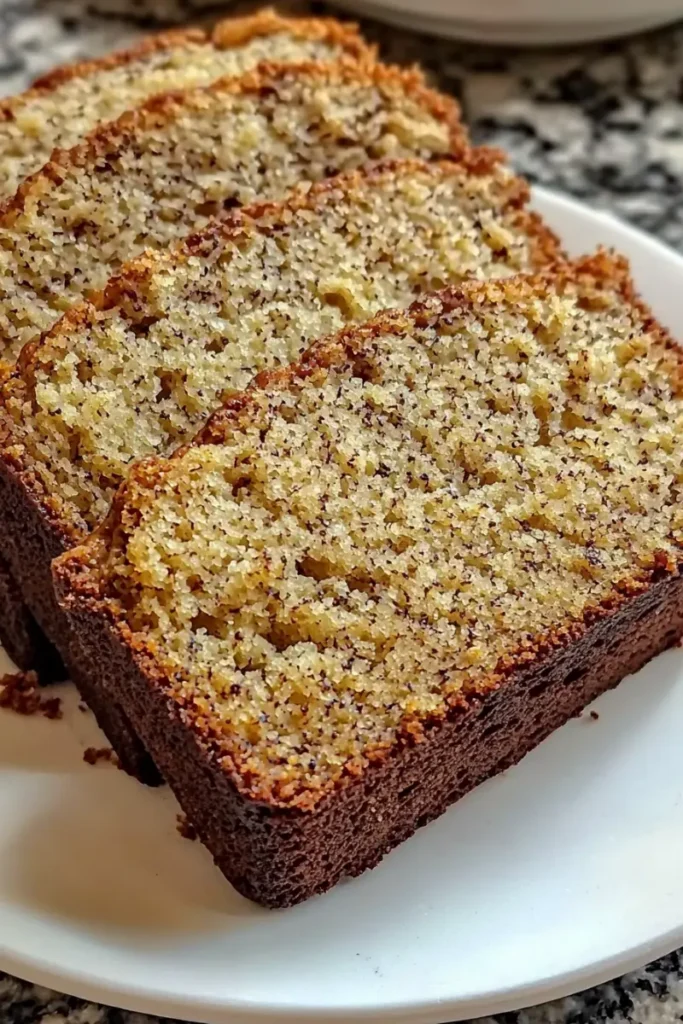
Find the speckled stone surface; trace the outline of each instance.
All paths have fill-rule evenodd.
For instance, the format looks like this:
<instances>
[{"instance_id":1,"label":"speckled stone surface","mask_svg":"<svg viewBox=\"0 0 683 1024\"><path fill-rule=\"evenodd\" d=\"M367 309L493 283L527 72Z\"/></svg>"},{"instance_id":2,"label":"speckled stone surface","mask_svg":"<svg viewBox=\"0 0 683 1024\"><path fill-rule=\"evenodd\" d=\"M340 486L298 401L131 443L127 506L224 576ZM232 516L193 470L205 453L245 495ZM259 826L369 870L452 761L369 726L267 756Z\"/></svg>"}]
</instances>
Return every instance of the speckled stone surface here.
<instances>
[{"instance_id":1,"label":"speckled stone surface","mask_svg":"<svg viewBox=\"0 0 683 1024\"><path fill-rule=\"evenodd\" d=\"M517 169L538 183L567 192L628 219L683 251L683 25L628 41L556 51L507 52L441 42L366 22L367 34L379 41L385 58L402 62L420 61L440 87L459 96L475 139L506 147ZM198 19L202 0L47 0L0 0L0 95L15 92L53 65L127 44L161 18L176 20ZM683 957L679 951L617 981L558 1002L497 1018L503 1024L582 1024L595 1021L637 1024L672 1024L683 1020ZM152 1018L96 1006L0 975L0 1024L151 1024ZM324 11L322 5L286 4L288 9Z\"/></svg>"}]
</instances>

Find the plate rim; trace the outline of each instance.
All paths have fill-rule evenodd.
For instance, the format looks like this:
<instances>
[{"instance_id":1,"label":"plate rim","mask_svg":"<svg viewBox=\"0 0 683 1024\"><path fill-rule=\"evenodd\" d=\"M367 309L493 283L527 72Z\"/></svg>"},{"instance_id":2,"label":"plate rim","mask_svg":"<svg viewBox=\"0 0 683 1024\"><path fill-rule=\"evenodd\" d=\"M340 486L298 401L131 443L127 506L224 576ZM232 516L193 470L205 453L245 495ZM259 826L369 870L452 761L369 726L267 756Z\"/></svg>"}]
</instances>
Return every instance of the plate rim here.
<instances>
[{"instance_id":1,"label":"plate rim","mask_svg":"<svg viewBox=\"0 0 683 1024\"><path fill-rule=\"evenodd\" d=\"M210 999L200 1003L195 996L167 996L155 987L98 981L92 974L74 967L71 971L53 968L45 957L14 954L0 935L0 970L32 984L67 993L83 1000L128 1011L206 1024L273 1024L295 1021L334 1024L341 1021L358 1024L381 1021L385 1024L437 1024L514 1011L564 997L605 983L669 953L683 945L683 922L655 940L644 942L581 968L547 977L540 981L523 983L492 991L488 994L450 999L385 1002L370 1009L362 1005L349 1005L336 1009L323 1006L290 1007L236 999ZM538 200L545 209L558 209L569 215L576 213L615 227L642 250L677 264L683 274L683 256L665 243L607 211L592 209L579 199L539 186L532 186L533 206Z\"/></svg>"},{"instance_id":2,"label":"plate rim","mask_svg":"<svg viewBox=\"0 0 683 1024\"><path fill-rule=\"evenodd\" d=\"M347 1006L336 1010L324 1007L288 1008L235 1001L231 1004L212 1001L201 1005L193 998L171 998L138 988L99 985L74 971L65 993L62 985L63 973L53 971L37 959L14 958L0 945L0 970L27 983L47 988L94 1004L107 1006L129 1012L180 1020L192 1024L287 1024L298 1021L313 1024L353 1024L445 1024L518 1011L568 997L609 982L671 953L683 945L683 924L662 937L661 943L646 943L586 968L544 980L532 986L511 986L485 999L475 996L467 1000L386 1004L370 1011L361 1007Z\"/></svg>"}]
</instances>

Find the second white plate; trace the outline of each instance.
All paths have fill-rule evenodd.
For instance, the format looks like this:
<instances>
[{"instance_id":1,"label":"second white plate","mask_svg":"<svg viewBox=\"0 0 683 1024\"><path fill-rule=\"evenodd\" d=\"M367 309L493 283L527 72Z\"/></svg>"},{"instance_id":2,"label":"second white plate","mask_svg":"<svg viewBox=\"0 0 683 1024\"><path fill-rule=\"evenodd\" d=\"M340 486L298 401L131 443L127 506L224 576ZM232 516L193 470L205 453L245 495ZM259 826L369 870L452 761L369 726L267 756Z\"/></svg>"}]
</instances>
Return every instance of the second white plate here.
<instances>
[{"instance_id":1,"label":"second white plate","mask_svg":"<svg viewBox=\"0 0 683 1024\"><path fill-rule=\"evenodd\" d=\"M634 34L680 19L683 14L683 0L603 0L598 4L591 0L508 0L422 0L418 3L414 0L338 0L339 4L353 11L416 31L454 39L489 45L524 46L570 44Z\"/></svg>"},{"instance_id":2,"label":"second white plate","mask_svg":"<svg viewBox=\"0 0 683 1024\"><path fill-rule=\"evenodd\" d=\"M428 1024L519 1008L607 979L683 944L683 651L675 648L596 703L599 721L585 716L560 730L516 768L489 782L388 857L376 870L294 910L269 913L238 897L218 874L205 851L176 833L176 805L168 791L148 791L109 766L89 767L82 762L83 747L103 742L70 693L64 722L0 714L0 968L36 982L116 1006L215 1024L298 1022L406 1021ZM574 253L604 242L630 254L637 283L662 319L683 337L683 260L643 235L567 200L541 193L537 205Z\"/></svg>"}]
</instances>

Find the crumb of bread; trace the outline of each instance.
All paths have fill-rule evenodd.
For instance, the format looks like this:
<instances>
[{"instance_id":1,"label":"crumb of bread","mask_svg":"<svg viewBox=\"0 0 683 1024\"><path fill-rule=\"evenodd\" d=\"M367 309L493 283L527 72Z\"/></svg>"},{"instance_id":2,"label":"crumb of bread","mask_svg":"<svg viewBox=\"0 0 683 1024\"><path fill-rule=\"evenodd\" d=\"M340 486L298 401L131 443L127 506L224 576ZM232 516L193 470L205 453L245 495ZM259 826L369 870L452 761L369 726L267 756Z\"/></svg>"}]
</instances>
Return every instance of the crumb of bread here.
<instances>
[{"instance_id":1,"label":"crumb of bread","mask_svg":"<svg viewBox=\"0 0 683 1024\"><path fill-rule=\"evenodd\" d=\"M101 762L107 762L119 767L119 761L118 757L112 748L108 747L97 748L95 747L88 747L83 754L83 760L90 765L95 765Z\"/></svg>"},{"instance_id":2,"label":"crumb of bread","mask_svg":"<svg viewBox=\"0 0 683 1024\"><path fill-rule=\"evenodd\" d=\"M194 842L198 837L195 827L189 820L185 814L181 812L176 817L178 833L184 838Z\"/></svg>"},{"instance_id":3,"label":"crumb of bread","mask_svg":"<svg viewBox=\"0 0 683 1024\"><path fill-rule=\"evenodd\" d=\"M61 697L42 697L37 675L34 671L7 674L0 678L0 707L7 708L24 716L40 714L49 719L61 719L63 715Z\"/></svg>"}]
</instances>

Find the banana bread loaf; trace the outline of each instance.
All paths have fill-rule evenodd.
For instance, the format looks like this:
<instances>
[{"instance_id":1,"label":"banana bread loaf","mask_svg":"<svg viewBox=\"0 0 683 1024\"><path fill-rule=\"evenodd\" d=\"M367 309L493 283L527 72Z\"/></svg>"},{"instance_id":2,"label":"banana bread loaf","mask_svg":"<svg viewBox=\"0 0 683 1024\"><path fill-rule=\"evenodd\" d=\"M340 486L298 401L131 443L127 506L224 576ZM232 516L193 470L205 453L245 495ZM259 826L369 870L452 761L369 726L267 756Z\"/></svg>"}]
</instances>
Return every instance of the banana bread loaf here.
<instances>
[{"instance_id":1,"label":"banana bread loaf","mask_svg":"<svg viewBox=\"0 0 683 1024\"><path fill-rule=\"evenodd\" d=\"M146 247L162 247L208 221L219 209L261 196L280 196L298 182L319 178L381 158L388 153L429 156L459 152L466 147L455 103L424 88L420 74L385 67L342 63L266 66L236 79L224 79L206 88L157 98L93 134L86 143L59 154L42 171L27 180L0 213L0 361L8 373L21 346L52 325L75 300L106 282L111 270ZM122 746L112 729L112 712L97 708L85 680L76 680L100 721L108 720L107 734L125 763Z\"/></svg>"},{"instance_id":2,"label":"banana bread loaf","mask_svg":"<svg viewBox=\"0 0 683 1024\"><path fill-rule=\"evenodd\" d=\"M54 148L71 148L101 122L114 119L154 94L207 84L221 76L237 75L264 60L290 61L335 59L342 55L367 62L374 57L374 50L364 43L355 27L329 19L285 18L268 9L247 17L227 19L219 23L209 35L198 29L170 32L147 39L133 49L55 70L37 81L28 91L0 102L0 201L11 196L26 176L39 170L49 158ZM43 681L51 677L61 678L65 672L55 651L51 649L21 598L21 591L0 558L0 640L16 664L24 670L37 669Z\"/></svg>"},{"instance_id":3,"label":"banana bread loaf","mask_svg":"<svg viewBox=\"0 0 683 1024\"><path fill-rule=\"evenodd\" d=\"M262 376L257 387L231 399L194 442L169 459L153 458L134 467L103 527L53 564L56 586L93 676L125 702L135 724L219 867L243 894L270 906L290 905L361 871L479 782L517 760L600 693L677 639L683 629L682 550L683 354L635 298L624 267L602 255L554 274L463 285L403 312L389 313L313 346L296 366Z\"/></svg>"},{"instance_id":4,"label":"banana bread loaf","mask_svg":"<svg viewBox=\"0 0 683 1024\"><path fill-rule=\"evenodd\" d=\"M54 148L71 148L101 123L113 120L155 94L206 85L225 75L237 75L265 60L281 62L335 59L345 54L354 59L371 60L375 51L364 43L355 26L328 19L285 18L268 9L250 16L221 21L210 34L198 29L170 31L147 39L131 50L57 69L41 78L25 93L0 101L0 199L11 196L27 176L39 170L49 160Z\"/></svg>"},{"instance_id":5,"label":"banana bread loaf","mask_svg":"<svg viewBox=\"0 0 683 1024\"><path fill-rule=\"evenodd\" d=\"M308 65L299 72L284 64L183 94L162 97L94 134L86 144L57 154L47 167L24 184L0 214L0 363L7 370L23 344L52 325L62 312L91 289L104 284L113 268L146 247L164 245L203 223L225 203L283 193L300 179L317 178L391 152L430 155L460 148L462 140L456 105L423 88L418 74L377 67ZM15 583L7 577L0 596L8 599L3 611L4 639L25 669L34 653L35 628L18 609Z\"/></svg>"},{"instance_id":6,"label":"banana bread loaf","mask_svg":"<svg viewBox=\"0 0 683 1024\"><path fill-rule=\"evenodd\" d=\"M365 319L385 306L407 306L415 296L469 275L494 276L542 266L560 257L555 238L525 207L529 191L493 151L479 150L456 162L403 162L325 182L282 203L251 208L214 223L173 252L141 257L110 283L97 305L76 306L39 342L23 351L17 373L7 382L2 395L9 453L5 466L29 506L42 511L28 536L13 510L2 524L8 532L2 545L32 610L68 659L61 614L53 601L49 557L75 542L104 515L131 462L152 453L166 454L193 435L225 393L245 386L256 371L294 360L310 341L347 323Z\"/></svg>"}]
</instances>

